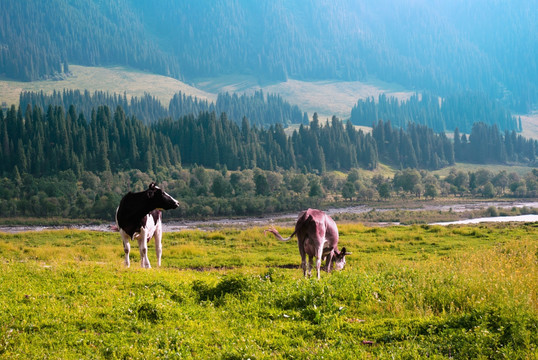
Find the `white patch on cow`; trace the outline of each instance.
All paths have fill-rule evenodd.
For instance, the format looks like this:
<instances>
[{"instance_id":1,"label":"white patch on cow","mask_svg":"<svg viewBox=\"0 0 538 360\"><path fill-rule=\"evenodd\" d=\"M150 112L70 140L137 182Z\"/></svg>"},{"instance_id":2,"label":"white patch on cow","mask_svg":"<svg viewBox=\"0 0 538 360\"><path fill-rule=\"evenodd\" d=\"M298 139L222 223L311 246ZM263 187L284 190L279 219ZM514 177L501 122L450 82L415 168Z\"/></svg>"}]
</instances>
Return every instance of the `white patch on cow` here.
<instances>
[{"instance_id":1,"label":"white patch on cow","mask_svg":"<svg viewBox=\"0 0 538 360\"><path fill-rule=\"evenodd\" d=\"M133 239L136 238L138 242L141 260L141 266L144 268L151 268L151 266L147 255L148 247L148 243L153 237L155 241L156 254L159 267L161 265L162 247L161 240L162 242L162 224L159 218L156 223L152 215L148 215L146 218L146 222L144 226L141 227L140 232L133 235Z\"/></svg>"},{"instance_id":2,"label":"white patch on cow","mask_svg":"<svg viewBox=\"0 0 538 360\"><path fill-rule=\"evenodd\" d=\"M138 242L141 261L141 267L146 268L152 268L147 255L148 247L148 243L153 237L154 239L158 266L161 266L162 248L162 223L160 218L155 222L154 217L149 214L146 217L146 223L141 227L140 231L133 234L132 239L129 236L124 230L120 228L119 231L123 242L125 255L125 265L130 268L130 261L129 257L130 251L130 240L135 240Z\"/></svg>"}]
</instances>

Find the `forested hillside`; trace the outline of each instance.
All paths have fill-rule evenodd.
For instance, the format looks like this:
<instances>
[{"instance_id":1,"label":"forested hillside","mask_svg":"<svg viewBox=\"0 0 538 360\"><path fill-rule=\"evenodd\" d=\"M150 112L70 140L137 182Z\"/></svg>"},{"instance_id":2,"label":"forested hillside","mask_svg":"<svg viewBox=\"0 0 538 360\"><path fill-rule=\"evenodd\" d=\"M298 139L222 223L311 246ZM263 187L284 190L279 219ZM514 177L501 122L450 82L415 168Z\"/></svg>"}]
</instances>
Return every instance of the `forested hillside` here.
<instances>
[{"instance_id":1,"label":"forested hillside","mask_svg":"<svg viewBox=\"0 0 538 360\"><path fill-rule=\"evenodd\" d=\"M92 65L125 65L186 80L230 74L251 74L262 80L281 81L290 78L307 80L316 79L364 80L374 78L402 85L408 89L427 90L442 97L466 91L483 94L492 99L498 99L515 111L526 112L538 104L538 41L537 0L519 2L479 0L470 2L462 0L374 1L355 0L331 1L274 0L246 1L204 0L195 2L163 0L101 0L47 1L46 6L39 0L5 0L0 2L0 74L12 78L30 80L67 73L69 64Z\"/></svg>"},{"instance_id":2,"label":"forested hillside","mask_svg":"<svg viewBox=\"0 0 538 360\"><path fill-rule=\"evenodd\" d=\"M450 95L442 99L427 93L416 94L409 99L402 102L395 98L389 98L384 95L380 95L376 102L373 98L361 100L352 108L350 120L356 125L371 126L380 120L390 121L392 125L405 128L412 123L425 125L437 132L451 132L457 129L461 132L470 133L475 123L480 122L490 125L496 125L500 130L521 131L521 120L513 117L509 111L498 102L476 94L464 93Z\"/></svg>"},{"instance_id":3,"label":"forested hillside","mask_svg":"<svg viewBox=\"0 0 538 360\"><path fill-rule=\"evenodd\" d=\"M54 0L45 3L39 0L18 1L14 0L0 1L0 12L2 16L0 23L0 74L11 78L28 81L54 76L61 76L68 73L68 64L77 64L90 66L119 64L174 77L180 77L179 62L163 51L151 40L137 17L125 1L107 0L103 1L85 0L64 1Z\"/></svg>"},{"instance_id":4,"label":"forested hillside","mask_svg":"<svg viewBox=\"0 0 538 360\"><path fill-rule=\"evenodd\" d=\"M377 165L375 145L371 136L357 131L351 125L344 129L340 120L333 120L334 126L317 127L318 119L309 127L302 126L289 137L284 133L283 125L277 124L268 128L252 127L247 118L243 118L241 127L228 119L224 112L218 117L215 112L203 112L198 115L188 115L175 120L163 119L150 126L145 125L133 116L127 116L119 105L114 112L106 105L93 110L88 120L83 113L78 113L72 104L66 112L61 106L51 106L44 110L37 106L29 106L23 111L12 106L5 116L0 110L0 173L12 173L16 167L20 173L41 174L54 174L60 171L72 169L78 174L84 171L114 171L136 169L148 172L156 171L160 167L202 165L209 168L250 169L257 167L273 170L277 168L294 169L323 172L327 168L341 169L355 167L373 168Z\"/></svg>"},{"instance_id":5,"label":"forested hillside","mask_svg":"<svg viewBox=\"0 0 538 360\"><path fill-rule=\"evenodd\" d=\"M38 106L28 105L25 110L12 106L5 115L0 109L0 174L11 175L15 172L36 175L52 175L70 168L78 175L85 171L99 172L137 169L147 172L156 172L158 168L201 165L208 168L249 169L259 168L268 170L285 169L322 173L328 170L349 170L353 168L374 169L379 160L399 168L437 169L453 164L455 160L483 163L517 162L532 165L536 164L537 141L525 139L513 131L501 134L496 126L476 122L468 138L456 132L454 144L443 133L437 134L424 125L410 125L407 130L392 127L390 122L378 121L370 135L357 131L350 121L344 123L335 117L326 125L321 125L316 113L309 127L302 125L288 137L280 123L267 128L252 126L245 116L240 125L228 119L226 113L204 112L197 115L187 115L177 119L165 118L147 126L133 116L128 116L120 105L114 111L107 106L100 106L92 111L89 119L72 105L66 110L61 106L51 105L45 110Z\"/></svg>"},{"instance_id":6,"label":"forested hillside","mask_svg":"<svg viewBox=\"0 0 538 360\"><path fill-rule=\"evenodd\" d=\"M183 116L177 119L164 118L148 126L125 112L120 105L114 111L107 106L98 106L87 118L72 105L66 111L61 105L51 105L45 110L38 106L28 105L25 110L12 106L5 114L0 109L0 216L73 217L111 219L122 194L133 189L140 190L155 179L182 200L180 208L170 213L174 217L249 215L273 212L297 210L320 205L322 201L335 201L339 198L368 200L390 198L394 192L414 197L458 194L489 197L502 196L509 190L511 196L535 197L538 187L536 170L524 178L504 172L495 175L488 171L467 172L453 171L443 182L422 169L437 169L463 160L478 163L518 163L536 166L538 141L523 138L514 131L502 133L496 127L477 122L468 137L455 132L453 141L423 125L413 124L404 129L379 120L370 135L357 130L349 121L345 123L335 117L326 125L321 124L315 113L310 126L302 125L288 137L280 124L264 127L251 126L247 118L243 118L241 125L228 119L226 113L205 112ZM380 161L400 169L392 180L380 175L369 178L359 175L359 169L373 169Z\"/></svg>"}]
</instances>

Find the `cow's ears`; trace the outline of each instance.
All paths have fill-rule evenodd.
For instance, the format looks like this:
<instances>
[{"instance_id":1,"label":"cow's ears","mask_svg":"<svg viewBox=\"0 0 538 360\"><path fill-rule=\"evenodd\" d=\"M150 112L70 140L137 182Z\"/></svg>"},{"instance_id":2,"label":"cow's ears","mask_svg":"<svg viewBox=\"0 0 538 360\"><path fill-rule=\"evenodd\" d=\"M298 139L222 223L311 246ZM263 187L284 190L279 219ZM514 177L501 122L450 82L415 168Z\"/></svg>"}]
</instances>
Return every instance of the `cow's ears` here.
<instances>
[{"instance_id":1,"label":"cow's ears","mask_svg":"<svg viewBox=\"0 0 538 360\"><path fill-rule=\"evenodd\" d=\"M340 253L342 256L346 255L350 255L351 253L352 252L347 252L345 247L343 247Z\"/></svg>"},{"instance_id":2,"label":"cow's ears","mask_svg":"<svg viewBox=\"0 0 538 360\"><path fill-rule=\"evenodd\" d=\"M153 198L154 195L156 190L156 186L154 182L151 182L149 185L148 189L146 193L148 198Z\"/></svg>"}]
</instances>

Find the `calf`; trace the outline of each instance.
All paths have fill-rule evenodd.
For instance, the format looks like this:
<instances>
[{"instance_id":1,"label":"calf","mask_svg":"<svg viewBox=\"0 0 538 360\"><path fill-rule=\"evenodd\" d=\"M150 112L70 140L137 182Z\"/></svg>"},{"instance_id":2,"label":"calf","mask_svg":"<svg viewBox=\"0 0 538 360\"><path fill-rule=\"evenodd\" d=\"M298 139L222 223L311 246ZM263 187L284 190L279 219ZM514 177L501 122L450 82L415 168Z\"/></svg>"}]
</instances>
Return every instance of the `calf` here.
<instances>
[{"instance_id":1,"label":"calf","mask_svg":"<svg viewBox=\"0 0 538 360\"><path fill-rule=\"evenodd\" d=\"M346 253L345 247L339 252L337 248L339 236L337 226L333 219L322 211L314 209L309 209L300 213L293 233L289 237L285 239L274 228L263 231L273 233L278 240L283 241L287 241L297 234L299 251L301 256L301 266L303 270L304 276L310 276L314 256L317 260L316 264L317 278L320 279L320 271L322 259L326 259L326 271L330 272L332 262L337 270L343 269L345 264L345 255L351 253ZM309 258L308 271L306 265L306 254Z\"/></svg>"},{"instance_id":2,"label":"calf","mask_svg":"<svg viewBox=\"0 0 538 360\"><path fill-rule=\"evenodd\" d=\"M161 210L175 209L179 205L178 201L173 198L157 186L152 182L145 191L134 193L130 192L122 198L116 212L116 223L123 241L125 256L125 265L129 267L130 240L136 238L138 242L141 259L141 266L144 268L151 268L147 255L147 243L153 237L155 240L155 246L157 257L158 266L161 266L161 261L162 249L161 245L162 235L162 214Z\"/></svg>"}]
</instances>

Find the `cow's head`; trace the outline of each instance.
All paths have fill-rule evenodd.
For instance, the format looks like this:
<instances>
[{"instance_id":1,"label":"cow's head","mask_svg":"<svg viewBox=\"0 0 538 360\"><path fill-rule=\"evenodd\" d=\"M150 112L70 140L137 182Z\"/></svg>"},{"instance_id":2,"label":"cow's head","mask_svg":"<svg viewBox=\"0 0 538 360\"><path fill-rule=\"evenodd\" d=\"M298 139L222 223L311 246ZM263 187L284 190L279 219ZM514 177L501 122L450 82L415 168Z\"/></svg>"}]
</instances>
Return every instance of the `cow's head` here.
<instances>
[{"instance_id":1,"label":"cow's head","mask_svg":"<svg viewBox=\"0 0 538 360\"><path fill-rule=\"evenodd\" d=\"M342 270L346 264L345 255L347 255L352 254L346 251L345 247L343 247L340 252L335 252L335 256L333 258L334 264L334 268L337 270Z\"/></svg>"},{"instance_id":2,"label":"cow's head","mask_svg":"<svg viewBox=\"0 0 538 360\"><path fill-rule=\"evenodd\" d=\"M146 191L146 194L151 203L153 204L156 209L161 209L165 210L174 209L179 206L179 202L172 197L160 188L152 181Z\"/></svg>"}]
</instances>

